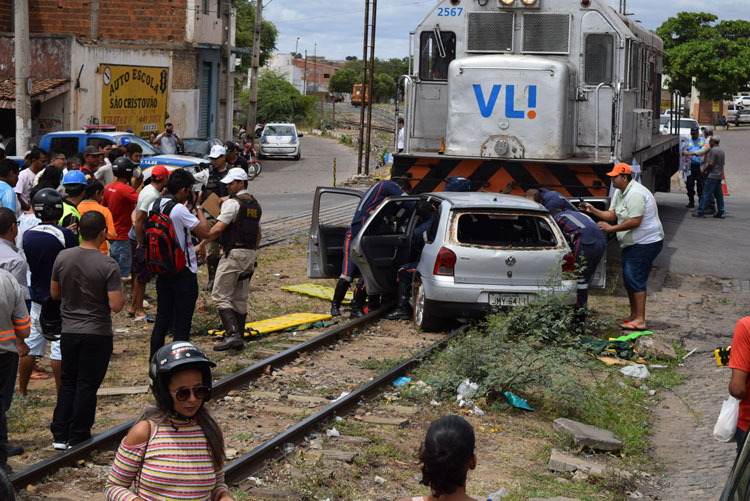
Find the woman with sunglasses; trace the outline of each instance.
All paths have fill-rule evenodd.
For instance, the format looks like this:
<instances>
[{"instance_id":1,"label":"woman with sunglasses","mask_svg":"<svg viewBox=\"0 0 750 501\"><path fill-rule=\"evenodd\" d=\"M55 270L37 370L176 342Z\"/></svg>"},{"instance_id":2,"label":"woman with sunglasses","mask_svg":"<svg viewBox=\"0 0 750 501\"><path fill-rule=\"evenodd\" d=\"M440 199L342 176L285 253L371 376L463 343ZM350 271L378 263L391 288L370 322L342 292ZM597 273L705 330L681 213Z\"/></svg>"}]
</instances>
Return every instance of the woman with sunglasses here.
<instances>
[{"instance_id":1,"label":"woman with sunglasses","mask_svg":"<svg viewBox=\"0 0 750 501\"><path fill-rule=\"evenodd\" d=\"M226 460L223 435L218 425L204 404L210 399L212 379L210 369L215 366L196 346L189 342L177 341L165 345L156 352L149 367L150 384L156 401L156 407L147 409L123 440L117 453L105 489L107 500L114 501L184 499L214 501L233 501L225 482L223 466Z\"/></svg>"}]
</instances>

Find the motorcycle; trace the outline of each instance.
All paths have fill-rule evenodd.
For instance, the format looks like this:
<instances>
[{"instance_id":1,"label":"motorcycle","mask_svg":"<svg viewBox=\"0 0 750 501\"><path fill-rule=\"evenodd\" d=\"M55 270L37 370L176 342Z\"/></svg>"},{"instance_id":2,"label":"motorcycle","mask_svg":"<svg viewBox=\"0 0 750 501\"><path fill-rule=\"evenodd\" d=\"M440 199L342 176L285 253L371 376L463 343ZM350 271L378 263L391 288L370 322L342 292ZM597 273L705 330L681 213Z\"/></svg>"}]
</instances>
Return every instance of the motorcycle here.
<instances>
[{"instance_id":1,"label":"motorcycle","mask_svg":"<svg viewBox=\"0 0 750 501\"><path fill-rule=\"evenodd\" d=\"M243 154L248 163L248 174L249 180L251 180L261 173L262 169L260 162L257 159L256 152L252 144L248 142L249 143L245 143Z\"/></svg>"}]
</instances>

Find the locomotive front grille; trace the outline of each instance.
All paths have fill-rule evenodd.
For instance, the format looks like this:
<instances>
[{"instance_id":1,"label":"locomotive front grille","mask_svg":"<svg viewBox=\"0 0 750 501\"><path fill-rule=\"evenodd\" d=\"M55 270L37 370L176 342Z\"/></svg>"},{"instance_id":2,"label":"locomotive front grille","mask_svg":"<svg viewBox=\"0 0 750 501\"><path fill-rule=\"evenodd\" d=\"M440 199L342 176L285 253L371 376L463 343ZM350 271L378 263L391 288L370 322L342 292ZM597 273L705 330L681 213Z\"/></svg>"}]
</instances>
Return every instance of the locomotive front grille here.
<instances>
[{"instance_id":1,"label":"locomotive front grille","mask_svg":"<svg viewBox=\"0 0 750 501\"><path fill-rule=\"evenodd\" d=\"M530 53L568 54L569 50L570 26L570 16L567 14L552 14L528 13L523 15L523 52Z\"/></svg>"},{"instance_id":2,"label":"locomotive front grille","mask_svg":"<svg viewBox=\"0 0 750 501\"><path fill-rule=\"evenodd\" d=\"M472 52L504 52L513 50L513 36L514 14L505 12L476 12L468 14L468 30L467 51Z\"/></svg>"}]
</instances>

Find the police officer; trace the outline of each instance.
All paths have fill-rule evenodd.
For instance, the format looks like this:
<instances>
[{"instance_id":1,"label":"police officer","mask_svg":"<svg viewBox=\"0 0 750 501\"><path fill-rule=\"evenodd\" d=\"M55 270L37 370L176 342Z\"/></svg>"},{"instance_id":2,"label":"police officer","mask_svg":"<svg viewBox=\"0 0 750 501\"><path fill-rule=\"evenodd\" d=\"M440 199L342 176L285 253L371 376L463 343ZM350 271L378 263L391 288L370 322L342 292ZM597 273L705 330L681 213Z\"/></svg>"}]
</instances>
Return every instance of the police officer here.
<instances>
[{"instance_id":1,"label":"police officer","mask_svg":"<svg viewBox=\"0 0 750 501\"><path fill-rule=\"evenodd\" d=\"M212 291L212 300L219 313L225 332L225 339L214 346L214 351L223 351L229 349L241 350L244 344L243 338L246 316L250 277L255 266L256 254L261 235L260 222L262 212L259 202L247 192L248 175L241 167L231 168L221 181L227 188L230 195L228 200L223 203L216 223L211 229L206 239L201 242L195 250L201 254L209 243L220 237L224 253L219 262Z\"/></svg>"},{"instance_id":2,"label":"police officer","mask_svg":"<svg viewBox=\"0 0 750 501\"><path fill-rule=\"evenodd\" d=\"M349 286L358 270L351 260L350 253L351 242L358 234L366 220L377 208L384 199L391 196L399 196L412 193L412 187L407 177L399 179L395 182L391 180L383 180L375 184L365 192L356 210L348 231L344 239L344 244L342 266L342 271L334 292L331 308L331 316L340 316L340 308ZM363 281L356 287L351 306L351 316L360 317L364 315L364 307L367 296Z\"/></svg>"},{"instance_id":3,"label":"police officer","mask_svg":"<svg viewBox=\"0 0 750 501\"><path fill-rule=\"evenodd\" d=\"M202 192L201 201L205 201L213 192L220 198L226 198L229 194L226 184L221 182L230 170L226 160L226 150L224 146L220 145L214 145L211 149L209 155L212 165L209 172L209 178ZM209 281L205 288L207 290L212 290L214 283L217 267L220 259L219 246L219 242L212 242L206 246L206 262L208 270ZM206 212L206 220L211 228L217 221Z\"/></svg>"},{"instance_id":4,"label":"police officer","mask_svg":"<svg viewBox=\"0 0 750 501\"><path fill-rule=\"evenodd\" d=\"M700 179L700 185L701 187L705 185L706 176L702 174L706 169L708 165L708 154L711 149L711 143L710 141L713 135L713 128L709 126L703 128L705 145L700 149L691 153L684 151L684 155L689 156L691 164L691 176L694 158L700 160L699 168L701 172ZM715 212L716 208L715 199L713 195L709 195L708 208L711 213ZM690 208L692 204L691 204L686 207ZM700 202L700 194L698 199Z\"/></svg>"},{"instance_id":5,"label":"police officer","mask_svg":"<svg viewBox=\"0 0 750 501\"><path fill-rule=\"evenodd\" d=\"M697 127L691 127L691 137L682 153L682 154L690 157L690 174L687 178L686 182L687 194L689 202L686 208L695 208L694 198L697 190L698 199L700 200L702 194L704 182L701 173L701 158L697 153L709 144L703 137L700 137L700 129Z\"/></svg>"},{"instance_id":6,"label":"police officer","mask_svg":"<svg viewBox=\"0 0 750 501\"><path fill-rule=\"evenodd\" d=\"M541 195L541 190L527 190L526 197L544 205L550 212L567 240L573 254L575 261L579 266L578 287L576 307L583 317L587 305L589 284L594 275L600 261L606 251L606 237L595 221L589 216L578 211L570 202L565 199L566 204L573 208L560 209L560 201L555 197L548 197L546 204Z\"/></svg>"}]
</instances>

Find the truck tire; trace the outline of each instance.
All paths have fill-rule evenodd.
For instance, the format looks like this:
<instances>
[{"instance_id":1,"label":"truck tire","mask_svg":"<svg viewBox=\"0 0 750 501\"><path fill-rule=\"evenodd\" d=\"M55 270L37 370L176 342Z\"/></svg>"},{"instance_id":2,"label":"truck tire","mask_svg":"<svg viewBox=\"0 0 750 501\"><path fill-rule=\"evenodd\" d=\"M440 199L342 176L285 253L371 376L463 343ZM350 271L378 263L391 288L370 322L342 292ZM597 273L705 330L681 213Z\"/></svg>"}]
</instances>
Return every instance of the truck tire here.
<instances>
[{"instance_id":1,"label":"truck tire","mask_svg":"<svg viewBox=\"0 0 750 501\"><path fill-rule=\"evenodd\" d=\"M415 277L413 287L413 323L416 328L426 332L434 332L439 330L440 324L439 320L435 317L433 309L427 302L425 297L423 284L419 277Z\"/></svg>"}]
</instances>

